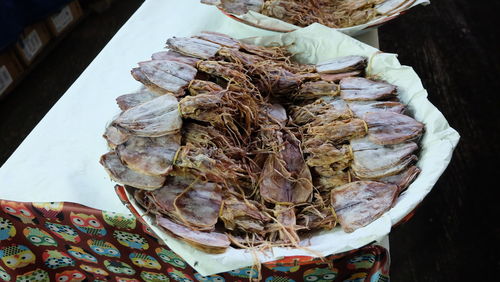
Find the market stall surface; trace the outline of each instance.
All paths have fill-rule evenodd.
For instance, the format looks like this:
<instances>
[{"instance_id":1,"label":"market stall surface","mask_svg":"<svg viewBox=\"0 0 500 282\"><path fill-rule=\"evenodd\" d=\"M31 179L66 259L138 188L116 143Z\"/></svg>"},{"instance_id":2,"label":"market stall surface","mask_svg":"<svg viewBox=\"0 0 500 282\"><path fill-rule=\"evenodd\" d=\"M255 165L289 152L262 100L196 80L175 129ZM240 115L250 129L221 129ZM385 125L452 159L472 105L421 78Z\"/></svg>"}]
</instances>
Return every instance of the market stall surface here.
<instances>
[{"instance_id":1,"label":"market stall surface","mask_svg":"<svg viewBox=\"0 0 500 282\"><path fill-rule=\"evenodd\" d=\"M500 70L500 46L494 38L496 26L489 24L500 4L490 2L487 10L478 2L442 0L433 2L430 6L416 8L406 15L386 25L379 29L380 47L383 51L399 54L400 63L412 66L420 76L429 94L429 100L441 110L452 126L463 135L449 167L429 195L420 206L411 221L394 229L391 234L391 277L393 281L470 281L478 278L493 279L500 265L500 260L494 255L498 249L494 243L500 236L494 209L496 205L492 192L496 187L493 181L496 170L493 160L500 152L500 125L496 115L500 100L496 92L500 87L500 80L496 77ZM0 102L0 164L3 164L44 115L81 73L142 2L138 0L116 1L108 11L101 14L92 14L76 27L12 93Z\"/></svg>"}]
</instances>

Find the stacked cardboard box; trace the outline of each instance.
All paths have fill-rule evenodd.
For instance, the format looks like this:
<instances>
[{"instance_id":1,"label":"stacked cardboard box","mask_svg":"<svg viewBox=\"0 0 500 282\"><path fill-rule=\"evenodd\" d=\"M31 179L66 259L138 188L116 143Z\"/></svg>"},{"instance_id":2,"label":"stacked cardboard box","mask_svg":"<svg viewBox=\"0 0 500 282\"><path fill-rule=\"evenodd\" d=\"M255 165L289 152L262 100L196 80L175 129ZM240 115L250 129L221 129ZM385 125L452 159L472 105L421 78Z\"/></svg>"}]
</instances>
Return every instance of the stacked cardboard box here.
<instances>
[{"instance_id":1,"label":"stacked cardboard box","mask_svg":"<svg viewBox=\"0 0 500 282\"><path fill-rule=\"evenodd\" d=\"M16 82L20 79L22 74L24 70L23 66L17 58L14 48L9 48L0 54L0 97L12 89Z\"/></svg>"},{"instance_id":2,"label":"stacked cardboard box","mask_svg":"<svg viewBox=\"0 0 500 282\"><path fill-rule=\"evenodd\" d=\"M30 70L37 59L50 44L53 40L61 37L75 24L83 17L83 12L78 0L75 0L65 6L59 11L53 14L43 21L30 25L23 30L14 46L0 51L0 96L2 96L12 89L18 80L22 79L23 73Z\"/></svg>"},{"instance_id":3,"label":"stacked cardboard box","mask_svg":"<svg viewBox=\"0 0 500 282\"><path fill-rule=\"evenodd\" d=\"M64 7L58 12L49 17L46 21L48 27L53 36L58 36L65 31L71 26L75 24L83 15L81 7L78 1L73 1Z\"/></svg>"},{"instance_id":4,"label":"stacked cardboard box","mask_svg":"<svg viewBox=\"0 0 500 282\"><path fill-rule=\"evenodd\" d=\"M49 42L51 38L51 36L48 30L43 22L39 22L25 28L18 40L16 44L16 48L19 56L26 66L30 65L38 55L39 55Z\"/></svg>"}]
</instances>

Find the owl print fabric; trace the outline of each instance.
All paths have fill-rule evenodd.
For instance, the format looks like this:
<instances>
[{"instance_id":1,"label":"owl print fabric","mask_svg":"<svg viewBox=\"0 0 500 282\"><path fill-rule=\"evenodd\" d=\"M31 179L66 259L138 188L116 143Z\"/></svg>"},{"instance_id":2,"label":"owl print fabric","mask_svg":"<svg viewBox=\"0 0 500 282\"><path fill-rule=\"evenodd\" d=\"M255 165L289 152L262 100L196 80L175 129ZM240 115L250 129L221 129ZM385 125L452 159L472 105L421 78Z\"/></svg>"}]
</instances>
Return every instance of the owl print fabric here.
<instances>
[{"instance_id":1,"label":"owl print fabric","mask_svg":"<svg viewBox=\"0 0 500 282\"><path fill-rule=\"evenodd\" d=\"M181 257L159 242L148 227L131 215L97 210L73 203L25 203L0 200L0 281L35 281L39 282L60 281L117 281L121 282L144 281L148 282L165 281L247 281L259 278L259 272L249 267L205 277L195 271ZM288 257L282 260L263 264L260 273L260 280L265 282L326 281L363 281L382 282L389 281L389 254L382 246L371 245L351 252L328 257L324 260L301 256L295 257Z\"/></svg>"}]
</instances>

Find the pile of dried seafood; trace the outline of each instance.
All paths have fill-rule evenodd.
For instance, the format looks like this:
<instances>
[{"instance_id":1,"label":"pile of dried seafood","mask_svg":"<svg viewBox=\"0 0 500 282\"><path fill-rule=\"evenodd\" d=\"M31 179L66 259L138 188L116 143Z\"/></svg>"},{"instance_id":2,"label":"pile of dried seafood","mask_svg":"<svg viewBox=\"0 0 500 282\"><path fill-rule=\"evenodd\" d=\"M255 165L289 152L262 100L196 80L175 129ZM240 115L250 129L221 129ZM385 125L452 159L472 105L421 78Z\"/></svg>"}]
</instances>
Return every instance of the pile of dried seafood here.
<instances>
[{"instance_id":1,"label":"pile of dried seafood","mask_svg":"<svg viewBox=\"0 0 500 282\"><path fill-rule=\"evenodd\" d=\"M358 56L337 58L317 65L303 65L292 62L286 47L262 47L242 43L223 34L204 32L190 38L172 38L167 41L169 50L153 54L152 60L140 63L132 72L133 77L147 86L142 92L118 96L117 102L122 112L107 128L104 135L112 151L101 157L101 162L113 180L133 188L135 199L150 213L156 215L157 224L170 234L206 252L221 253L231 245L239 248L279 246L296 246L301 239L316 230L331 230L338 222L347 233L368 224L390 209L397 197L419 173L416 163L417 140L422 134L423 124L404 114L405 106L398 101L397 88L383 81L365 78L366 58Z\"/></svg>"},{"instance_id":2,"label":"pile of dried seafood","mask_svg":"<svg viewBox=\"0 0 500 282\"><path fill-rule=\"evenodd\" d=\"M314 23L319 23L332 28L340 28L349 27L366 23L375 18L385 14L389 11L401 6L406 0L200 0L205 4L215 5L227 12L232 14L239 15L252 11L271 17L302 27L310 25Z\"/></svg>"}]
</instances>

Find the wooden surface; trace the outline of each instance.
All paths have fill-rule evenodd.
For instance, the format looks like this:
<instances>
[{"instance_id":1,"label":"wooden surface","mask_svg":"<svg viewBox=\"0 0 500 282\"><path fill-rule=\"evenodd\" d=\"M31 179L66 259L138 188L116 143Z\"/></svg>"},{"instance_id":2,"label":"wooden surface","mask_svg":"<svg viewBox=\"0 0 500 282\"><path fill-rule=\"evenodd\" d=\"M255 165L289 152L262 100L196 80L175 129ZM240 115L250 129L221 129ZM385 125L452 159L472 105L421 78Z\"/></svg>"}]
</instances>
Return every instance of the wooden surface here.
<instances>
[{"instance_id":1,"label":"wooden surface","mask_svg":"<svg viewBox=\"0 0 500 282\"><path fill-rule=\"evenodd\" d=\"M450 166L418 209L414 218L407 223L395 228L391 234L391 281L459 281L498 280L500 264L495 241L500 239L500 231L495 190L500 188L493 180L498 170L494 162L500 151L500 120L497 115L500 111L500 46L498 42L498 24L495 20L500 9L500 1L434 0L430 6L414 8L411 12L379 29L380 45L383 51L399 54L400 63L412 66L420 76L429 93L429 100L437 106L462 136ZM92 14L86 19L26 78L22 84L0 103L0 164L4 163L31 130L80 74L112 36L140 4L141 0L123 0L115 2L111 9L101 14Z\"/></svg>"}]
</instances>

